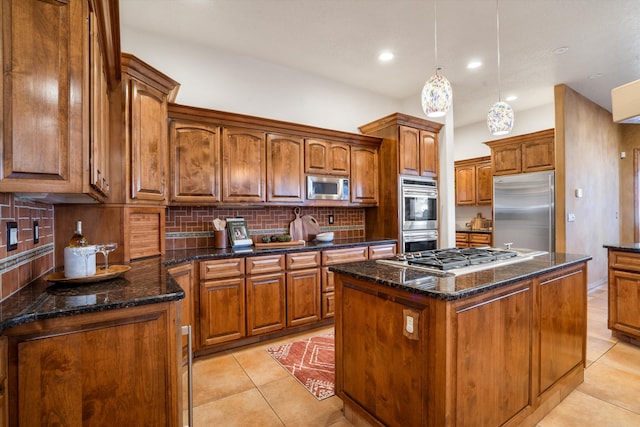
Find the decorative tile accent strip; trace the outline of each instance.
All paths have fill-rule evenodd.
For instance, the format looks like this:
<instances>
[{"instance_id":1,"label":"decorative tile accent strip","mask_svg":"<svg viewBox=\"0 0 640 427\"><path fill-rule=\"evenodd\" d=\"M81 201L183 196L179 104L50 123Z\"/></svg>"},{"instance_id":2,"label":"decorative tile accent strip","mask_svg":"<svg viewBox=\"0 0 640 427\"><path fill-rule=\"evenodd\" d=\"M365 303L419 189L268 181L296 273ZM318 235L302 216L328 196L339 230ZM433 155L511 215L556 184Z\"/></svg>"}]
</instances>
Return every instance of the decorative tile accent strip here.
<instances>
[{"instance_id":1,"label":"decorative tile accent strip","mask_svg":"<svg viewBox=\"0 0 640 427\"><path fill-rule=\"evenodd\" d=\"M172 239L195 238L213 238L213 231L209 232L171 232L165 233L165 238L168 240ZM266 229L248 230L250 236L273 235L289 233L289 228L281 228L275 229ZM320 232L327 232L331 231L335 232L344 231L352 231L356 230L360 231L364 231L364 225L358 225L356 226L334 226L320 227Z\"/></svg>"},{"instance_id":2,"label":"decorative tile accent strip","mask_svg":"<svg viewBox=\"0 0 640 427\"><path fill-rule=\"evenodd\" d=\"M0 274L4 273L31 262L32 261L45 255L53 253L54 247L53 243L51 243L28 250L13 256L8 257L0 260Z\"/></svg>"}]
</instances>

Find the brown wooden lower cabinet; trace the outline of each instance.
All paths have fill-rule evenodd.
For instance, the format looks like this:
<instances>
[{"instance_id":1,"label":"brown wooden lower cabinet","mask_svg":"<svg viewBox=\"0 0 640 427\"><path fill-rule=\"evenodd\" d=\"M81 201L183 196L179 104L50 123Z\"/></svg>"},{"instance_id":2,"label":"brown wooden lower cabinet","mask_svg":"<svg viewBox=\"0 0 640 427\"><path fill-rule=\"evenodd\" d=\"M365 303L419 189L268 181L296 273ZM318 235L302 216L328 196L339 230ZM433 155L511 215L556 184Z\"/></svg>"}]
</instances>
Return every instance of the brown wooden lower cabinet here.
<instances>
[{"instance_id":1,"label":"brown wooden lower cabinet","mask_svg":"<svg viewBox=\"0 0 640 427\"><path fill-rule=\"evenodd\" d=\"M333 286L333 272L328 271L328 266L346 262L364 261L370 257L379 258L394 256L396 247L395 243L324 250L308 250L277 255L250 256L245 258L227 258L199 261L200 278L198 300L198 318L194 323L198 325L195 332L197 345L195 351L200 354L236 347L293 331L330 323L334 315L335 297Z\"/></svg>"},{"instance_id":2,"label":"brown wooden lower cabinet","mask_svg":"<svg viewBox=\"0 0 640 427\"><path fill-rule=\"evenodd\" d=\"M465 298L451 301L439 300L335 273L336 301L336 393L345 403L345 413L355 413L374 425L401 426L458 426L467 425L498 426L534 425L559 402L558 396L565 396L583 380L586 351L586 263L581 263Z\"/></svg>"},{"instance_id":3,"label":"brown wooden lower cabinet","mask_svg":"<svg viewBox=\"0 0 640 427\"><path fill-rule=\"evenodd\" d=\"M320 292L320 268L312 268L310 269L298 270L287 272L287 326L296 326L309 323L314 323L320 320L321 313Z\"/></svg>"},{"instance_id":4,"label":"brown wooden lower cabinet","mask_svg":"<svg viewBox=\"0 0 640 427\"><path fill-rule=\"evenodd\" d=\"M613 249L609 247L608 254L609 271L608 276L608 326L612 331L613 335L640 344L640 253Z\"/></svg>"},{"instance_id":5,"label":"brown wooden lower cabinet","mask_svg":"<svg viewBox=\"0 0 640 427\"><path fill-rule=\"evenodd\" d=\"M492 246L492 234L490 233L459 232L456 232L456 246L460 248L476 247L485 246Z\"/></svg>"},{"instance_id":6,"label":"brown wooden lower cabinet","mask_svg":"<svg viewBox=\"0 0 640 427\"><path fill-rule=\"evenodd\" d=\"M274 273L246 277L246 293L247 309L246 318L248 335L257 335L280 330L285 328L285 299L286 295L285 286L285 276L284 272Z\"/></svg>"},{"instance_id":7,"label":"brown wooden lower cabinet","mask_svg":"<svg viewBox=\"0 0 640 427\"><path fill-rule=\"evenodd\" d=\"M201 285L200 294L200 342L201 346L213 345L241 338L246 336L245 315L245 279L241 277L208 281Z\"/></svg>"},{"instance_id":8,"label":"brown wooden lower cabinet","mask_svg":"<svg viewBox=\"0 0 640 427\"><path fill-rule=\"evenodd\" d=\"M7 338L9 360L7 389L9 426L64 425L68 426L145 425L182 427L180 364L179 319L176 301L37 321L3 331Z\"/></svg>"}]
</instances>

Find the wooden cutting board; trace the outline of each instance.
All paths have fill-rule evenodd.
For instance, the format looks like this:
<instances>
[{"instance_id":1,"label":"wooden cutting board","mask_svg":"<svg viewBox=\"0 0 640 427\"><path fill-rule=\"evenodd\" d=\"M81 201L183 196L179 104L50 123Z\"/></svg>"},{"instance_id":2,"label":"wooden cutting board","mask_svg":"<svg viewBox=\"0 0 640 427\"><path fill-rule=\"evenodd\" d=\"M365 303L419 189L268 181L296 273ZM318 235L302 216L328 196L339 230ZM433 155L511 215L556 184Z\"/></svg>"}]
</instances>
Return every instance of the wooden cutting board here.
<instances>
[{"instance_id":1,"label":"wooden cutting board","mask_svg":"<svg viewBox=\"0 0 640 427\"><path fill-rule=\"evenodd\" d=\"M305 240L294 240L296 241L282 242L275 242L263 243L259 242L253 243L257 249L280 248L292 247L299 246L305 246Z\"/></svg>"}]
</instances>

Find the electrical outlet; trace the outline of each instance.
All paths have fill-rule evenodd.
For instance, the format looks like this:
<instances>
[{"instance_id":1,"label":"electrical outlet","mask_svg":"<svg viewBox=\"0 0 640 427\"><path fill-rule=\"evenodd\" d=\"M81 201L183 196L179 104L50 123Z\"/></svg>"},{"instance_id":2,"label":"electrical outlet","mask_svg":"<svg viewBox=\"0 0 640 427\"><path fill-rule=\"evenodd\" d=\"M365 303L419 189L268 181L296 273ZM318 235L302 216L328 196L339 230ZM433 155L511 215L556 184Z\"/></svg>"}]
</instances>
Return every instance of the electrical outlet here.
<instances>
[{"instance_id":1,"label":"electrical outlet","mask_svg":"<svg viewBox=\"0 0 640 427\"><path fill-rule=\"evenodd\" d=\"M7 222L7 251L12 251L17 249L18 243L18 228L16 222Z\"/></svg>"},{"instance_id":2,"label":"electrical outlet","mask_svg":"<svg viewBox=\"0 0 640 427\"><path fill-rule=\"evenodd\" d=\"M406 318L406 324L405 328L407 332L407 333L412 334L414 333L414 328L413 317L412 317L408 315Z\"/></svg>"},{"instance_id":3,"label":"electrical outlet","mask_svg":"<svg viewBox=\"0 0 640 427\"><path fill-rule=\"evenodd\" d=\"M38 221L33 221L33 240L34 244L39 243L39 225Z\"/></svg>"},{"instance_id":4,"label":"electrical outlet","mask_svg":"<svg viewBox=\"0 0 640 427\"><path fill-rule=\"evenodd\" d=\"M420 312L414 309L409 309L405 308L403 311L404 322L403 335L409 339L414 340L419 340L418 328L419 322Z\"/></svg>"},{"instance_id":5,"label":"electrical outlet","mask_svg":"<svg viewBox=\"0 0 640 427\"><path fill-rule=\"evenodd\" d=\"M334 215L332 214L328 216L328 223L330 224L334 224Z\"/></svg>"},{"instance_id":6,"label":"electrical outlet","mask_svg":"<svg viewBox=\"0 0 640 427\"><path fill-rule=\"evenodd\" d=\"M575 214L573 213L568 213L567 216L567 221L570 222L575 222L576 218Z\"/></svg>"}]
</instances>

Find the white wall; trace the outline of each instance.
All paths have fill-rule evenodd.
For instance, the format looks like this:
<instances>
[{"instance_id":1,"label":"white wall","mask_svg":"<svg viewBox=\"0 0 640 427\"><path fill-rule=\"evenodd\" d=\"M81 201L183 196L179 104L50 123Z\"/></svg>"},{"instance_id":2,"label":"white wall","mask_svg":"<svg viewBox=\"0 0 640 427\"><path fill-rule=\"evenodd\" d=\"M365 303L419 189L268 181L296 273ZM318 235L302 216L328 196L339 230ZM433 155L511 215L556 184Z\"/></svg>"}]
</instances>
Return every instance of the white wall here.
<instances>
[{"instance_id":1,"label":"white wall","mask_svg":"<svg viewBox=\"0 0 640 427\"><path fill-rule=\"evenodd\" d=\"M483 142L501 139L552 128L555 128L555 108L553 102L543 106L527 110L515 112L514 124L514 128L508 135L497 137L490 135L486 122L484 121L461 127L455 128L456 136L454 148L454 160L461 160L478 157L487 156L491 154L490 149ZM487 113L488 111L491 106L487 106Z\"/></svg>"},{"instance_id":2,"label":"white wall","mask_svg":"<svg viewBox=\"0 0 640 427\"><path fill-rule=\"evenodd\" d=\"M122 26L121 31L122 51L132 54L182 84L175 103L280 120L355 133L359 126L398 111L401 104L396 100L306 73L222 50L161 37Z\"/></svg>"}]
</instances>

